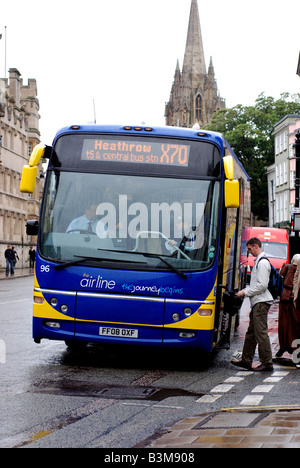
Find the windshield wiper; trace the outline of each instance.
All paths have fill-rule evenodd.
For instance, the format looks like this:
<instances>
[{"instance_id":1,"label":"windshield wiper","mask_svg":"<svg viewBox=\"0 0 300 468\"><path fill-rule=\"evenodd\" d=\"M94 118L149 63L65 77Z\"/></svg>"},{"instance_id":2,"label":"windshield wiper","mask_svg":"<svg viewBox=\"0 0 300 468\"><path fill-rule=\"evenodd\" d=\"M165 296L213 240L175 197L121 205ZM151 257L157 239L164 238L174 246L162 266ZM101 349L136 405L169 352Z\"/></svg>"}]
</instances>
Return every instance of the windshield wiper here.
<instances>
[{"instance_id":1,"label":"windshield wiper","mask_svg":"<svg viewBox=\"0 0 300 468\"><path fill-rule=\"evenodd\" d=\"M98 250L114 252L129 254L138 254L143 256L147 258L156 258L160 260L168 266L171 270L177 274L182 278L186 280L188 276L159 254L144 253L144 252L127 251L102 249L98 249ZM84 257L74 256L79 258L77 260L69 261L60 264L55 266L54 268L56 271L60 271L66 268L84 263L87 261L105 262L106 261L110 262L113 261L120 262L120 259L111 259L95 257L90 257L86 256ZM124 262L129 262L125 260Z\"/></svg>"},{"instance_id":2,"label":"windshield wiper","mask_svg":"<svg viewBox=\"0 0 300 468\"><path fill-rule=\"evenodd\" d=\"M157 258L159 259L169 267L172 271L176 273L182 278L186 280L188 277L185 273L180 270L171 263L168 261L163 257L158 254L144 253L140 253L145 257L153 258Z\"/></svg>"},{"instance_id":3,"label":"windshield wiper","mask_svg":"<svg viewBox=\"0 0 300 468\"><path fill-rule=\"evenodd\" d=\"M74 255L74 257L78 257L78 260L68 261L61 264L55 266L54 268L56 271L60 271L71 266L79 265L87 261L106 262L104 261L111 262L118 262L118 263L122 262L126 263L128 261L123 261L119 259L111 259L107 258L91 257L87 256L83 257ZM104 252L107 249L103 249ZM97 249L100 250L102 249Z\"/></svg>"},{"instance_id":4,"label":"windshield wiper","mask_svg":"<svg viewBox=\"0 0 300 468\"><path fill-rule=\"evenodd\" d=\"M59 271L71 266L78 265L87 261L91 259L91 257L81 257L77 259L79 260L68 261L58 265L54 266L54 269L57 271Z\"/></svg>"},{"instance_id":5,"label":"windshield wiper","mask_svg":"<svg viewBox=\"0 0 300 468\"><path fill-rule=\"evenodd\" d=\"M177 274L182 278L186 280L188 276L168 261L162 256L158 254L154 254L141 252L135 251L112 250L106 249L98 249L98 250L115 252L117 253L132 254L136 254L141 255L147 258L147 257L152 258L156 258L160 260L168 266L171 270Z\"/></svg>"}]
</instances>

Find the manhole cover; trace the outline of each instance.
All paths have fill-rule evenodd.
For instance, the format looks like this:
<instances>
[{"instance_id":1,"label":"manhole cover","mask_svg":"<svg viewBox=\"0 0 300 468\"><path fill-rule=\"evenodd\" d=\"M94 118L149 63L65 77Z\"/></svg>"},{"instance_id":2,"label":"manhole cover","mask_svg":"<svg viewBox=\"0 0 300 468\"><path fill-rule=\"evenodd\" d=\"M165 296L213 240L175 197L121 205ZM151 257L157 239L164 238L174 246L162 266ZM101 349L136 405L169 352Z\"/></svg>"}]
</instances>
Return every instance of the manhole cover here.
<instances>
[{"instance_id":1,"label":"manhole cover","mask_svg":"<svg viewBox=\"0 0 300 468\"><path fill-rule=\"evenodd\" d=\"M256 424L269 414L263 414L239 413L217 413L211 416L210 416L200 423L193 429L219 429L242 428L248 428L255 427Z\"/></svg>"}]
</instances>

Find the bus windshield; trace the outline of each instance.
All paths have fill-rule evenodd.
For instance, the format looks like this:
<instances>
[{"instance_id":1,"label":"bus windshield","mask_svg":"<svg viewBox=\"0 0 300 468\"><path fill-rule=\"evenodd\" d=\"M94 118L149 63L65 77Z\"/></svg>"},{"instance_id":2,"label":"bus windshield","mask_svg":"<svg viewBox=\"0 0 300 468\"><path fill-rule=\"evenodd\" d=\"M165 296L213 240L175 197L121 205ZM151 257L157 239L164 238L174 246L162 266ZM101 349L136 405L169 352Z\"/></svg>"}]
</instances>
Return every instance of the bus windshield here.
<instances>
[{"instance_id":1,"label":"bus windshield","mask_svg":"<svg viewBox=\"0 0 300 468\"><path fill-rule=\"evenodd\" d=\"M262 242L262 249L268 258L282 259L285 260L288 258L288 245L283 243L267 242ZM242 255L252 257L252 255L247 253L247 241L243 241L242 244L242 249L241 253Z\"/></svg>"},{"instance_id":2,"label":"bus windshield","mask_svg":"<svg viewBox=\"0 0 300 468\"><path fill-rule=\"evenodd\" d=\"M287 244L278 243L270 242L262 242L262 247L267 257L271 258L275 258L282 259L286 260L288 256L288 248Z\"/></svg>"},{"instance_id":3,"label":"bus windshield","mask_svg":"<svg viewBox=\"0 0 300 468\"><path fill-rule=\"evenodd\" d=\"M65 171L61 169L50 169L47 180L41 219L41 229L39 241L40 252L43 257L56 262L73 262L82 259L91 265L104 266L116 268L148 270L161 269L168 269L166 261L178 269L188 271L205 269L211 265L216 255L219 229L220 187L220 180L196 180L167 177L152 177L124 174L108 174Z\"/></svg>"}]
</instances>

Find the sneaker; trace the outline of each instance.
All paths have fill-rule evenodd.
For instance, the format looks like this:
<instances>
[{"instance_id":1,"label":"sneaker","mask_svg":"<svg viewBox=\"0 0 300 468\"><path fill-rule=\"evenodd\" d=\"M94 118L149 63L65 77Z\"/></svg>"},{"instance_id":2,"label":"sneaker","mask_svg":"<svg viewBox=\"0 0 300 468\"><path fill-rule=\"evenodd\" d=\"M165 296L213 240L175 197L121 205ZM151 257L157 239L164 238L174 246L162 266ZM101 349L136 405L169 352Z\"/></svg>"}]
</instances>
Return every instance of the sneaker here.
<instances>
[{"instance_id":1,"label":"sneaker","mask_svg":"<svg viewBox=\"0 0 300 468\"><path fill-rule=\"evenodd\" d=\"M236 351L232 356L231 361L237 362L235 361L241 361L242 359L242 351Z\"/></svg>"}]
</instances>

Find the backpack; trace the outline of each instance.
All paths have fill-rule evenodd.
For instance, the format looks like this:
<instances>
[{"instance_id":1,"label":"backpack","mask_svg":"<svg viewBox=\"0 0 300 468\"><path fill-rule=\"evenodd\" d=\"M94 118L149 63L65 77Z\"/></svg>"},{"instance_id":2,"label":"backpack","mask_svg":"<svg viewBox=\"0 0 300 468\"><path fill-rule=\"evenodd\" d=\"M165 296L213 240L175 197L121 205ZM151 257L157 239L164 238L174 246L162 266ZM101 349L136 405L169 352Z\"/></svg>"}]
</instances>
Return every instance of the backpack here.
<instances>
[{"instance_id":1,"label":"backpack","mask_svg":"<svg viewBox=\"0 0 300 468\"><path fill-rule=\"evenodd\" d=\"M279 274L275 267L271 264L270 260L266 257L261 257L257 265L257 268L259 263L262 259L266 259L270 264L271 268L270 277L268 285L268 289L272 296L274 300L278 298L277 297L282 295L283 287L283 279Z\"/></svg>"}]
</instances>

